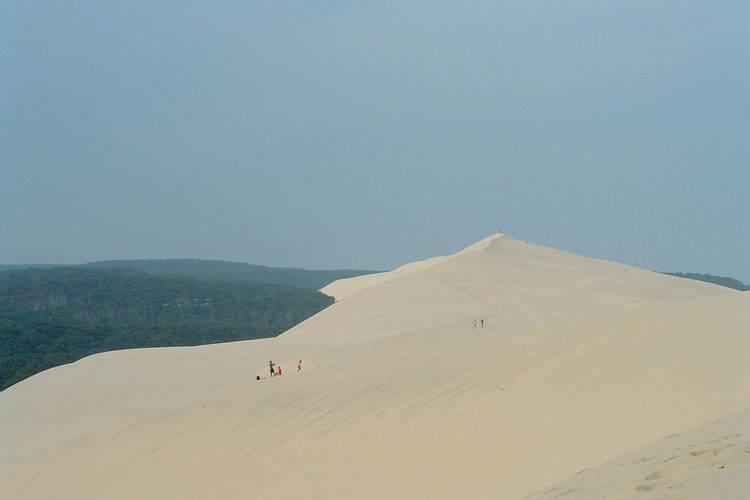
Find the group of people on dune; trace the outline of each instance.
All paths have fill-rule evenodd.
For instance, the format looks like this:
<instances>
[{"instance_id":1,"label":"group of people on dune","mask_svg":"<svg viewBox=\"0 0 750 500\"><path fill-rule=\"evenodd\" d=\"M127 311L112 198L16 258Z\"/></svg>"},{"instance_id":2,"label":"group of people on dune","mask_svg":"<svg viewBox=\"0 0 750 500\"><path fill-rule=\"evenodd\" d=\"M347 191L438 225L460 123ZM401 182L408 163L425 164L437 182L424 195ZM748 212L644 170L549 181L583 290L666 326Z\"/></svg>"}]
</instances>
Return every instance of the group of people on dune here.
<instances>
[{"instance_id":1,"label":"group of people on dune","mask_svg":"<svg viewBox=\"0 0 750 500\"><path fill-rule=\"evenodd\" d=\"M282 367L273 361L273 360L269 360L269 366L270 376L272 377L279 376L283 375ZM299 373L302 369L302 360L298 360L297 371ZM256 380L261 380L261 376L256 376Z\"/></svg>"},{"instance_id":2,"label":"group of people on dune","mask_svg":"<svg viewBox=\"0 0 750 500\"><path fill-rule=\"evenodd\" d=\"M269 369L271 377L279 376L283 375L283 371L281 366L276 363L271 359L269 362ZM484 327L485 320L481 317L478 322L475 318L473 322L474 327L481 326L479 327ZM302 360L298 360L297 371L299 373L302 369ZM256 376L256 380L261 380L261 376Z\"/></svg>"},{"instance_id":3,"label":"group of people on dune","mask_svg":"<svg viewBox=\"0 0 750 500\"><path fill-rule=\"evenodd\" d=\"M282 367L276 363L272 360L269 360L269 369L271 377L279 376L283 375ZM478 322L475 318L473 322L474 327L481 326L479 327L484 327L485 320L481 317ZM302 369L302 360L298 360L297 371L299 373ZM261 380L261 376L256 376L256 380Z\"/></svg>"}]
</instances>

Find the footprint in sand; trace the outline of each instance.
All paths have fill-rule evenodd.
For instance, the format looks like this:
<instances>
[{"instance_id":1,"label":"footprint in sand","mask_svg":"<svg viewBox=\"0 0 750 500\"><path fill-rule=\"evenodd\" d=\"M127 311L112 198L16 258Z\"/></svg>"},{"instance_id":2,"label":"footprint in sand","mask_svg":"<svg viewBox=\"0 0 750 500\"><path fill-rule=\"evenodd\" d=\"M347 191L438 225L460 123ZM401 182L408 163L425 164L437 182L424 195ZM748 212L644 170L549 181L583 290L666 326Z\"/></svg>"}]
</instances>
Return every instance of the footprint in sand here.
<instances>
[{"instance_id":1,"label":"footprint in sand","mask_svg":"<svg viewBox=\"0 0 750 500\"><path fill-rule=\"evenodd\" d=\"M712 448L714 449L705 449L688 452L692 456L698 457L703 456L708 454L712 454L713 456L717 455L719 450L716 448Z\"/></svg>"},{"instance_id":2,"label":"footprint in sand","mask_svg":"<svg viewBox=\"0 0 750 500\"><path fill-rule=\"evenodd\" d=\"M580 491L581 491L581 488L579 487L573 487L575 488L571 488L559 494L560 497L569 495L570 494Z\"/></svg>"},{"instance_id":3,"label":"footprint in sand","mask_svg":"<svg viewBox=\"0 0 750 500\"><path fill-rule=\"evenodd\" d=\"M663 477L663 472L661 471L657 471L645 476L644 480L649 481L653 481L659 479Z\"/></svg>"}]
</instances>

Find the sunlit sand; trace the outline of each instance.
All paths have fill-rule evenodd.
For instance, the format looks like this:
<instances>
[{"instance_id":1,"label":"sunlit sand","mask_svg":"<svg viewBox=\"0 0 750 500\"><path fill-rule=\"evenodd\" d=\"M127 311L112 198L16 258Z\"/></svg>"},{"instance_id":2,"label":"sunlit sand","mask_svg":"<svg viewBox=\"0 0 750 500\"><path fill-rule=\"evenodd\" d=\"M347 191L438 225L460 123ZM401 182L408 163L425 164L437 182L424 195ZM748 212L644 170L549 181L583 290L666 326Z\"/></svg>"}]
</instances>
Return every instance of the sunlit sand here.
<instances>
[{"instance_id":1,"label":"sunlit sand","mask_svg":"<svg viewBox=\"0 0 750 500\"><path fill-rule=\"evenodd\" d=\"M277 338L188 348L157 348L104 353L43 372L0 393L0 490L4 498L459 498L632 497L636 495L710 496L717 491L738 496L750 486L750 294L572 254L495 234L455 254L410 264L391 272L337 281L324 289L337 303ZM284 367L284 376L268 378L269 359Z\"/></svg>"}]
</instances>

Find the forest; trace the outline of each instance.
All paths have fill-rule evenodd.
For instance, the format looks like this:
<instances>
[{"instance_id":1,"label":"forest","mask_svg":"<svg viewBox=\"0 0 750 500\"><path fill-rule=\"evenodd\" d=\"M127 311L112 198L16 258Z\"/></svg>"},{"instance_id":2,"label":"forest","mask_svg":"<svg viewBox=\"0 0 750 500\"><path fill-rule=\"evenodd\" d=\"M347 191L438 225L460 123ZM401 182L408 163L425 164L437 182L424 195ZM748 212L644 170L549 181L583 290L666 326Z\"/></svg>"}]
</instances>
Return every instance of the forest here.
<instances>
[{"instance_id":1,"label":"forest","mask_svg":"<svg viewBox=\"0 0 750 500\"><path fill-rule=\"evenodd\" d=\"M317 291L281 285L258 283L229 283L182 276L158 276L134 269L99 269L69 266L56 268L7 270L0 272L0 390L43 370L74 361L94 353L125 348L196 345L276 336L333 303L333 299Z\"/></svg>"},{"instance_id":2,"label":"forest","mask_svg":"<svg viewBox=\"0 0 750 500\"><path fill-rule=\"evenodd\" d=\"M298 268L278 267L271 267L238 262L196 259L173 259L111 260L93 262L70 267L84 267L100 269L130 268L161 276L189 276L209 280L236 283L262 283L283 285L306 288L317 290L336 280L371 273L377 271L340 269L330 270L310 270ZM48 264L36 265L0 265L0 270L17 270L27 268L40 268L61 267Z\"/></svg>"},{"instance_id":3,"label":"forest","mask_svg":"<svg viewBox=\"0 0 750 500\"><path fill-rule=\"evenodd\" d=\"M673 276L707 282L743 291L750 290L750 286L746 285L742 281L729 277L712 275L712 274L689 273L673 272L667 272L663 274L667 274Z\"/></svg>"}]
</instances>

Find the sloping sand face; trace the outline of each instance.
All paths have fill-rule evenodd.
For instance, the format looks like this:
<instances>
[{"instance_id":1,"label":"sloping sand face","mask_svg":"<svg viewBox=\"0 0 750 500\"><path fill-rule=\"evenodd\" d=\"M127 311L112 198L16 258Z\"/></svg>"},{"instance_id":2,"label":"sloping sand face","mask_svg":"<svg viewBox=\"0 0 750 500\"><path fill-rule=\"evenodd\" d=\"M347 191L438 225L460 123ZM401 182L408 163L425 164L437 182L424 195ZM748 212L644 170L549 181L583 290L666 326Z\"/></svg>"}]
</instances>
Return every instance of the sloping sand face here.
<instances>
[{"instance_id":1,"label":"sloping sand face","mask_svg":"<svg viewBox=\"0 0 750 500\"><path fill-rule=\"evenodd\" d=\"M686 431L701 434L715 420L731 417L747 425L750 403L750 294L549 249L496 235L453 255L431 259L387 273L342 280L325 288L338 302L278 338L191 348L149 349L105 353L39 374L0 394L0 489L13 498L190 498L267 496L273 498L517 498L536 491L543 495L595 493L579 485L553 490L553 484L626 454ZM633 469L632 481L620 482L623 497L674 490L640 489L642 469ZM265 377L269 358L283 366L285 375L256 381L256 373ZM733 471L742 461L727 462L721 471ZM302 358L303 372L294 371Z\"/></svg>"},{"instance_id":2,"label":"sloping sand face","mask_svg":"<svg viewBox=\"0 0 750 500\"><path fill-rule=\"evenodd\" d=\"M745 410L740 413L699 426L686 432L673 434L635 451L618 457L596 467L582 470L566 480L529 495L530 499L544 499L564 497L593 499L610 498L654 497L697 498L743 498L750 494L750 433L748 425L750 421L750 410Z\"/></svg>"}]
</instances>

